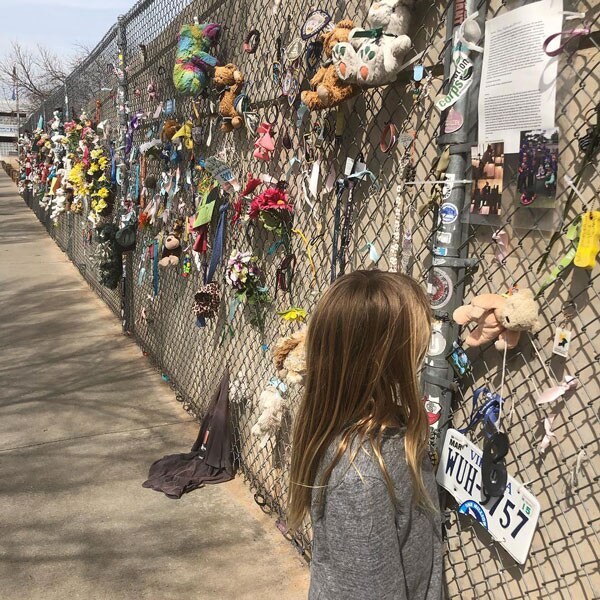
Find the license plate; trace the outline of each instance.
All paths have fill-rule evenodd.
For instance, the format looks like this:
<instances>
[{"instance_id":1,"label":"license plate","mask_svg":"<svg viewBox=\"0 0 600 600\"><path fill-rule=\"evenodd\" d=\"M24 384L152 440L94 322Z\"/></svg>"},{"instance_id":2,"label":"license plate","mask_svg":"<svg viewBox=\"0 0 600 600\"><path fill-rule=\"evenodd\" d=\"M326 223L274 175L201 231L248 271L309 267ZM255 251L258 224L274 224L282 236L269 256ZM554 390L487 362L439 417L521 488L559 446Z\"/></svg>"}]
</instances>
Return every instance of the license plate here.
<instances>
[{"instance_id":1,"label":"license plate","mask_svg":"<svg viewBox=\"0 0 600 600\"><path fill-rule=\"evenodd\" d=\"M459 432L450 428L447 433L439 464L436 478L438 483L452 494L459 504L459 512L473 516L483 527L487 529L493 538L502 545L515 560L522 564L526 561L539 516L540 506L536 498L509 474L505 493L500 497L490 497L484 491L481 484L481 463L482 451Z\"/></svg>"}]
</instances>

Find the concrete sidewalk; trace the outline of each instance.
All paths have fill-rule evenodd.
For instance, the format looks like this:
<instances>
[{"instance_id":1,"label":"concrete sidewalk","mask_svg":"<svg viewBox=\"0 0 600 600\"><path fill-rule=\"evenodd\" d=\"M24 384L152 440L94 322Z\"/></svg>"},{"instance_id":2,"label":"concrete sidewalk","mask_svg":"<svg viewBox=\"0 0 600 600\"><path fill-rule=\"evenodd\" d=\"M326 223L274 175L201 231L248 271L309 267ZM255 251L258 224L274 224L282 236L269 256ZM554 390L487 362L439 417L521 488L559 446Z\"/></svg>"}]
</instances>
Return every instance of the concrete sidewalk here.
<instances>
[{"instance_id":1,"label":"concrete sidewalk","mask_svg":"<svg viewBox=\"0 0 600 600\"><path fill-rule=\"evenodd\" d=\"M178 501L141 487L151 463L165 454L189 450L198 427L176 402L174 395L143 357L136 344L121 335L119 321L93 293L26 206L7 176L0 172L0 494L0 599L5 600L161 600L219 599L293 600L307 597L308 567L253 502L249 490L239 480L191 492Z\"/></svg>"}]
</instances>

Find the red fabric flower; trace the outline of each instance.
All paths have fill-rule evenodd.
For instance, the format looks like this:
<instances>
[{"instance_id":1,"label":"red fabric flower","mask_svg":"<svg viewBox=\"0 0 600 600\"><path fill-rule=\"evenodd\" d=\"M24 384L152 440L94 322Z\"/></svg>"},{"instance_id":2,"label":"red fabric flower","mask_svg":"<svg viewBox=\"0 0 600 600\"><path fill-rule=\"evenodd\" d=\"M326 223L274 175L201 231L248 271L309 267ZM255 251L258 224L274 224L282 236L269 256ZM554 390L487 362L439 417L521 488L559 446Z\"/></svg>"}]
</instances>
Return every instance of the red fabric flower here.
<instances>
[{"instance_id":1,"label":"red fabric flower","mask_svg":"<svg viewBox=\"0 0 600 600\"><path fill-rule=\"evenodd\" d=\"M271 210L286 211L292 214L293 210L293 206L289 201L288 195L284 189L280 187L270 187L265 190L255 197L250 205L249 214L249 219L257 219L260 215L261 211Z\"/></svg>"},{"instance_id":2,"label":"red fabric flower","mask_svg":"<svg viewBox=\"0 0 600 600\"><path fill-rule=\"evenodd\" d=\"M138 220L138 227L140 230L142 229L149 224L149 215L144 212L143 212L139 215Z\"/></svg>"},{"instance_id":3,"label":"red fabric flower","mask_svg":"<svg viewBox=\"0 0 600 600\"><path fill-rule=\"evenodd\" d=\"M232 223L235 223L240 219L243 208L244 198L248 196L256 190L263 183L261 179L257 178L253 178L252 174L249 172L247 183L245 188L240 194L233 204L234 212L232 218Z\"/></svg>"}]
</instances>

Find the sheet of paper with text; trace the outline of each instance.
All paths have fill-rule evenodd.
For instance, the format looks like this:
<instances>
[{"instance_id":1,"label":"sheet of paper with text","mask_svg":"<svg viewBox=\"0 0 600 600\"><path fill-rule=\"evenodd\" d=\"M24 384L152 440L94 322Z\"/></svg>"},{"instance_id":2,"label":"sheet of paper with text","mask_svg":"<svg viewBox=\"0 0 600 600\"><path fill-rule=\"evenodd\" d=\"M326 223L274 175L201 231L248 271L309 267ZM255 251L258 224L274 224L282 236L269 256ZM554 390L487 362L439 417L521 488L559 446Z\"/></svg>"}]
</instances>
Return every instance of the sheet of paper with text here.
<instances>
[{"instance_id":1,"label":"sheet of paper with text","mask_svg":"<svg viewBox=\"0 0 600 600\"><path fill-rule=\"evenodd\" d=\"M544 39L561 30L563 19L563 0L543 0L513 10L488 21L486 25L481 83L478 108L479 112L479 143L505 140L505 153L519 152L519 131L524 130L551 128L555 123L556 87L558 57L548 57L543 50Z\"/></svg>"}]
</instances>

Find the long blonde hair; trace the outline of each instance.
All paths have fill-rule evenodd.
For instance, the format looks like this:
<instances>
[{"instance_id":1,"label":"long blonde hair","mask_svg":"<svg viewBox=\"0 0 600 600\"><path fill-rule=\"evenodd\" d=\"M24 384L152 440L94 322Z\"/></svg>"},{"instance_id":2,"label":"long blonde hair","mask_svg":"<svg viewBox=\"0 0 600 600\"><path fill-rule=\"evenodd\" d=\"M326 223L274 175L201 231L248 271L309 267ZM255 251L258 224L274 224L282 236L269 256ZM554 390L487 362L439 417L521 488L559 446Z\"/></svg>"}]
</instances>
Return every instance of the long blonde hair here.
<instances>
[{"instance_id":1,"label":"long blonde hair","mask_svg":"<svg viewBox=\"0 0 600 600\"><path fill-rule=\"evenodd\" d=\"M393 485L381 453L382 435L387 427L405 427L405 452L416 503L424 508L432 507L422 479L421 466L428 439L428 424L418 380L418 371L427 350L431 333L431 312L427 296L416 281L406 275L372 270L353 272L338 279L322 297L311 317L306 340L307 373L304 396L295 419L292 450L287 522L290 529L298 529L309 510L314 485L325 486L335 466L354 440L370 442L391 495L395 501ZM341 436L341 441L332 461L325 470L319 482L314 481L324 454L336 436Z\"/></svg>"}]
</instances>

